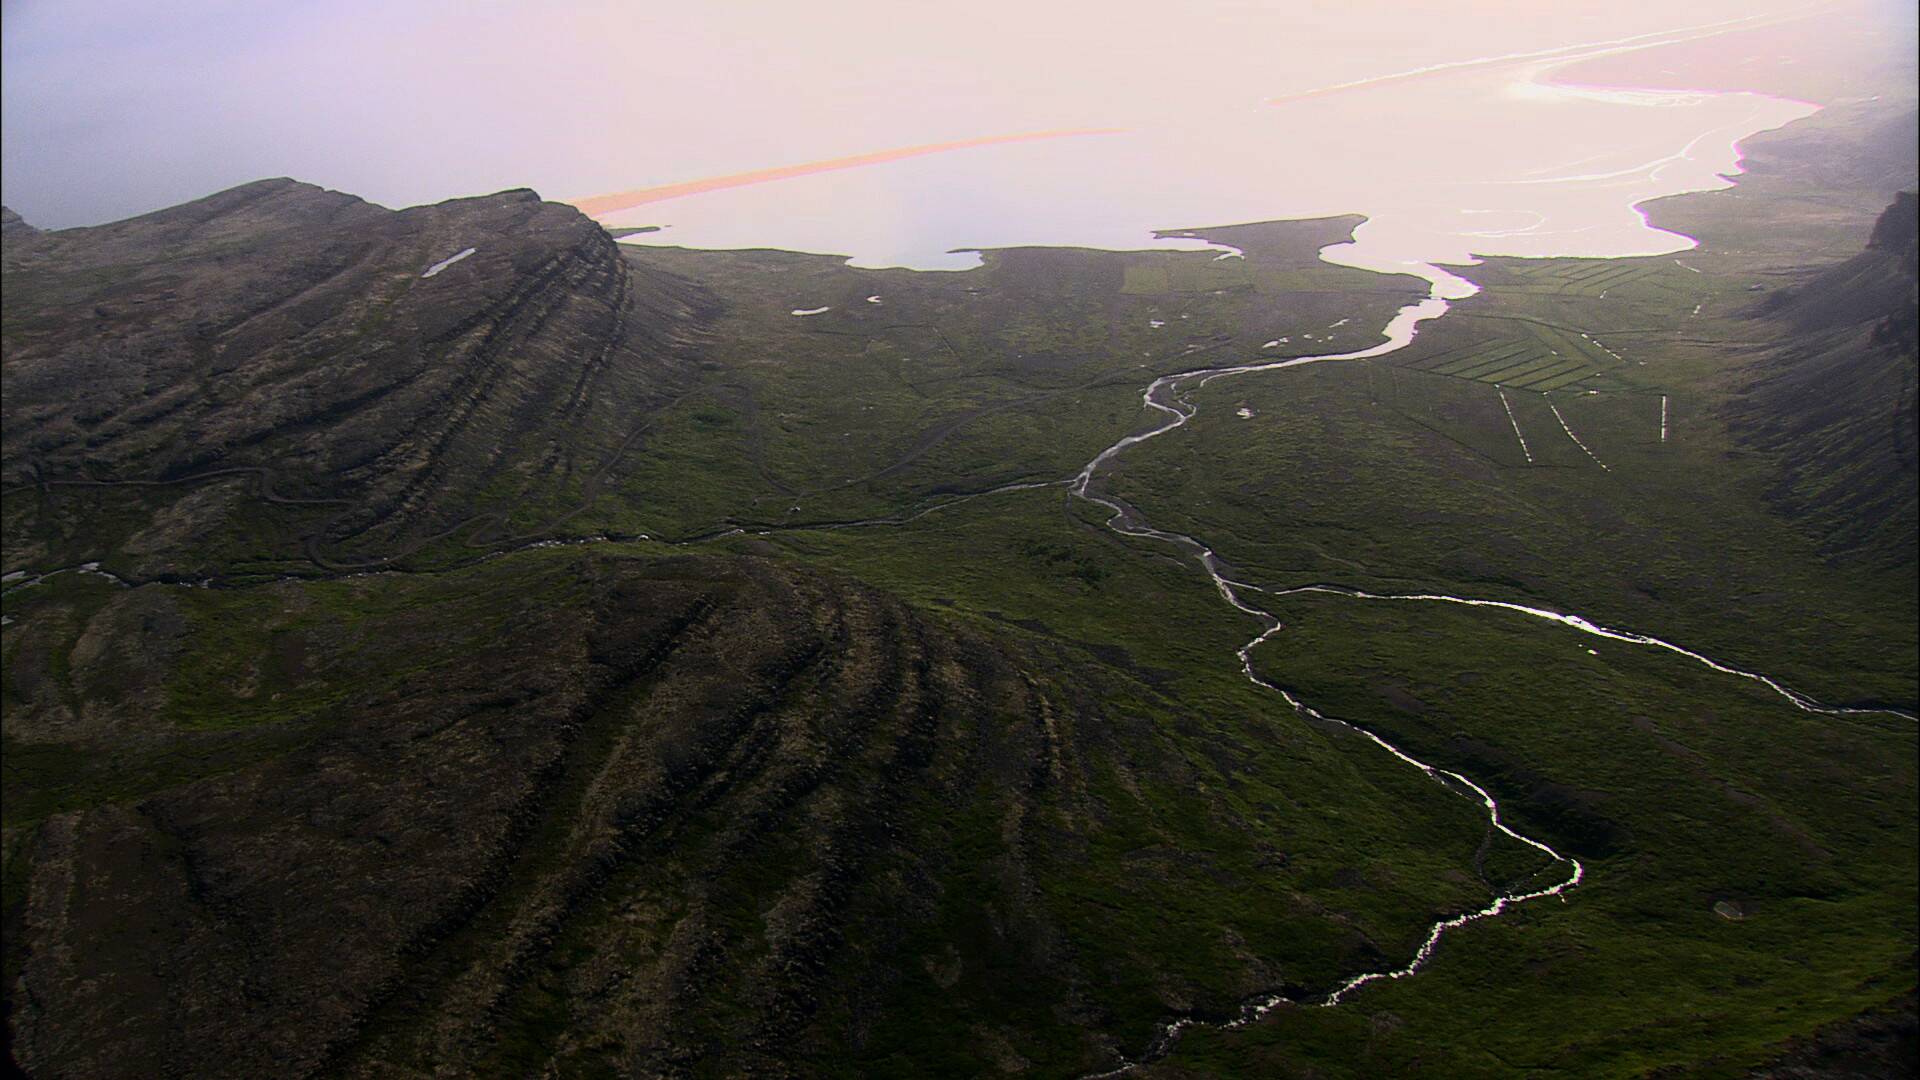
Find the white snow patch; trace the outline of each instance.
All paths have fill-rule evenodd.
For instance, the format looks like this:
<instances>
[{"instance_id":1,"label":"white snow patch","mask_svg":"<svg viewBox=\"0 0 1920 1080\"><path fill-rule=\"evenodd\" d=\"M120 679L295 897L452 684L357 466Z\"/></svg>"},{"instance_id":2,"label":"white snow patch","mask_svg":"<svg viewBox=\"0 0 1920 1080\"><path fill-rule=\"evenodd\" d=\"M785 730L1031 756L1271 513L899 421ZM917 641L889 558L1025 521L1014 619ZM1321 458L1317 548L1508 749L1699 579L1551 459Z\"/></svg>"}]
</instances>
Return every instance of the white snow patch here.
<instances>
[{"instance_id":1,"label":"white snow patch","mask_svg":"<svg viewBox=\"0 0 1920 1080\"><path fill-rule=\"evenodd\" d=\"M431 266L422 274L422 278L432 278L454 264L474 254L477 248L469 247L446 259Z\"/></svg>"}]
</instances>

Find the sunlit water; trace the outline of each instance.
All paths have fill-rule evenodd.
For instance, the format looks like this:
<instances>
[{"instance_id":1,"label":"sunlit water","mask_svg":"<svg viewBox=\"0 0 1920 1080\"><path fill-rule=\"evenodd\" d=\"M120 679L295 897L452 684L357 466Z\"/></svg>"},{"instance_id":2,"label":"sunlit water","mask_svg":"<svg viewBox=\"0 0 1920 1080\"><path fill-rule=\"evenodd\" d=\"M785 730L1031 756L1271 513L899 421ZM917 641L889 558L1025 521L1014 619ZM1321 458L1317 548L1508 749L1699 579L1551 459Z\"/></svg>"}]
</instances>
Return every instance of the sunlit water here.
<instances>
[{"instance_id":1,"label":"sunlit water","mask_svg":"<svg viewBox=\"0 0 1920 1080\"><path fill-rule=\"evenodd\" d=\"M602 215L609 223L666 226L626 242L714 249L766 247L846 256L855 266L962 269L979 264L977 249L1029 245L1115 249L1206 249L1204 239L1156 235L1156 231L1357 212L1368 217L1351 243L1326 250L1327 261L1382 271L1411 271L1429 279L1442 299L1470 295L1473 285L1434 266L1472 264L1476 255L1613 257L1670 253L1694 246L1692 239L1651 226L1637 206L1660 196L1725 187L1739 168L1738 140L1811 114L1817 106L1751 92L1667 91L1581 85L1572 69L1579 60L1723 32L1705 25L1622 44L1616 39L1530 57L1498 58L1263 101L1225 104L1217 112L1137 127L914 152L889 160L784 172L777 179L722 179L714 190L686 192L691 185L633 197L657 199Z\"/></svg>"}]
</instances>

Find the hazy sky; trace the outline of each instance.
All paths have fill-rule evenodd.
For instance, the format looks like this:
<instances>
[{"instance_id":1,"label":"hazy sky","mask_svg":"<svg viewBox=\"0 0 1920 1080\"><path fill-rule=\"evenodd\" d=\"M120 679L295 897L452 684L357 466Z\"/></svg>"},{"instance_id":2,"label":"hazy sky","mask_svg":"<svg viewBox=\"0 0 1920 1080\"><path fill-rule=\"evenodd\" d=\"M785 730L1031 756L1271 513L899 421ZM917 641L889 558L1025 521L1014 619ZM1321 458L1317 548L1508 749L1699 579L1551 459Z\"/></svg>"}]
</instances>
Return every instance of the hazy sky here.
<instances>
[{"instance_id":1,"label":"hazy sky","mask_svg":"<svg viewBox=\"0 0 1920 1080\"><path fill-rule=\"evenodd\" d=\"M1459 3L1045 3L1038 0L957 4L736 2L539 4L184 1L165 3L9 0L4 5L3 199L42 227L95 223L153 209L263 176L290 175L396 206L526 185L558 199L916 144L1028 130L1088 126L1163 126L1316 86L1455 59L1609 38L1805 5L1734 0L1574 0Z\"/></svg>"}]
</instances>

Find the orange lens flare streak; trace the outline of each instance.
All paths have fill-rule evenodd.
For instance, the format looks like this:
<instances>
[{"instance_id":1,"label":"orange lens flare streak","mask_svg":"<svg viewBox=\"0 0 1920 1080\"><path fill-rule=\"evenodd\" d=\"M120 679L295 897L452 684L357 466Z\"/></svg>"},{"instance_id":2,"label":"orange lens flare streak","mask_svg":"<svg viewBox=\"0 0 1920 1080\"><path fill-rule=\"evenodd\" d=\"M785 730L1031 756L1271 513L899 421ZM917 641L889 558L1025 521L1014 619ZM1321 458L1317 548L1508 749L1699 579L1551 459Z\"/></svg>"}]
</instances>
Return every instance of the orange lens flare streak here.
<instances>
[{"instance_id":1,"label":"orange lens flare streak","mask_svg":"<svg viewBox=\"0 0 1920 1080\"><path fill-rule=\"evenodd\" d=\"M956 141L896 148L864 154L733 174L587 197L570 201L572 205L589 216L598 217L641 205L719 190L793 178L825 172L868 166L921 156L994 145L1095 135L1120 134L1127 129L1101 128L1046 131L982 137Z\"/></svg>"}]
</instances>

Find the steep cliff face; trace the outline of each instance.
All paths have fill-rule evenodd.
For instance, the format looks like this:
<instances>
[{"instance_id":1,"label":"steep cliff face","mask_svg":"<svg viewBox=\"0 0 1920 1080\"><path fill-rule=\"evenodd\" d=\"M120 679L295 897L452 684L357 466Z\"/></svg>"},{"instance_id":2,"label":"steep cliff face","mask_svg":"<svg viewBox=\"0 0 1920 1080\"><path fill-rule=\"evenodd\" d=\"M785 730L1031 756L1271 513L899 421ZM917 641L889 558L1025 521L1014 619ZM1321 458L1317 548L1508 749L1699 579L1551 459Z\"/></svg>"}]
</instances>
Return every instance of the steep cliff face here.
<instances>
[{"instance_id":1,"label":"steep cliff face","mask_svg":"<svg viewBox=\"0 0 1920 1080\"><path fill-rule=\"evenodd\" d=\"M1760 314L1786 323L1790 339L1747 370L1747 384L1731 412L1736 432L1751 445L1780 456L1784 476L1774 492L1775 505L1819 531L1832 553L1894 564L1909 561L1916 518L1916 322L1920 308L1920 258L1916 252L1916 234L1920 229L1920 201L1907 191L1879 217L1865 251L1764 304Z\"/></svg>"},{"instance_id":2,"label":"steep cliff face","mask_svg":"<svg viewBox=\"0 0 1920 1080\"><path fill-rule=\"evenodd\" d=\"M603 230L575 211L520 190L395 212L307 184L269 179L132 220L94 228L6 235L4 471L9 488L167 482L183 497L209 472L250 470L257 494L279 500L328 500L333 514L312 539L313 550L363 558L449 528L477 512L476 493L508 496L531 485L579 484L619 448L649 408L671 393L697 336L704 299L679 280L632 269Z\"/></svg>"},{"instance_id":3,"label":"steep cliff face","mask_svg":"<svg viewBox=\"0 0 1920 1080\"><path fill-rule=\"evenodd\" d=\"M1901 192L1876 221L1864 251L1795 289L1771 297L1765 312L1789 321L1796 329L1808 332L1874 326L1874 343L1899 345L1911 343L1916 279L1920 277L1920 252L1916 252L1916 231L1920 229L1920 199L1914 192Z\"/></svg>"},{"instance_id":4,"label":"steep cliff face","mask_svg":"<svg viewBox=\"0 0 1920 1080\"><path fill-rule=\"evenodd\" d=\"M1920 193L1903 191L1878 221L1868 246L1869 252L1887 261L1895 272L1887 275L1894 284L1886 296L1888 310L1874 327L1874 344L1887 346L1913 356L1920 333ZM1898 287L1903 282L1906 296L1899 296Z\"/></svg>"}]
</instances>

